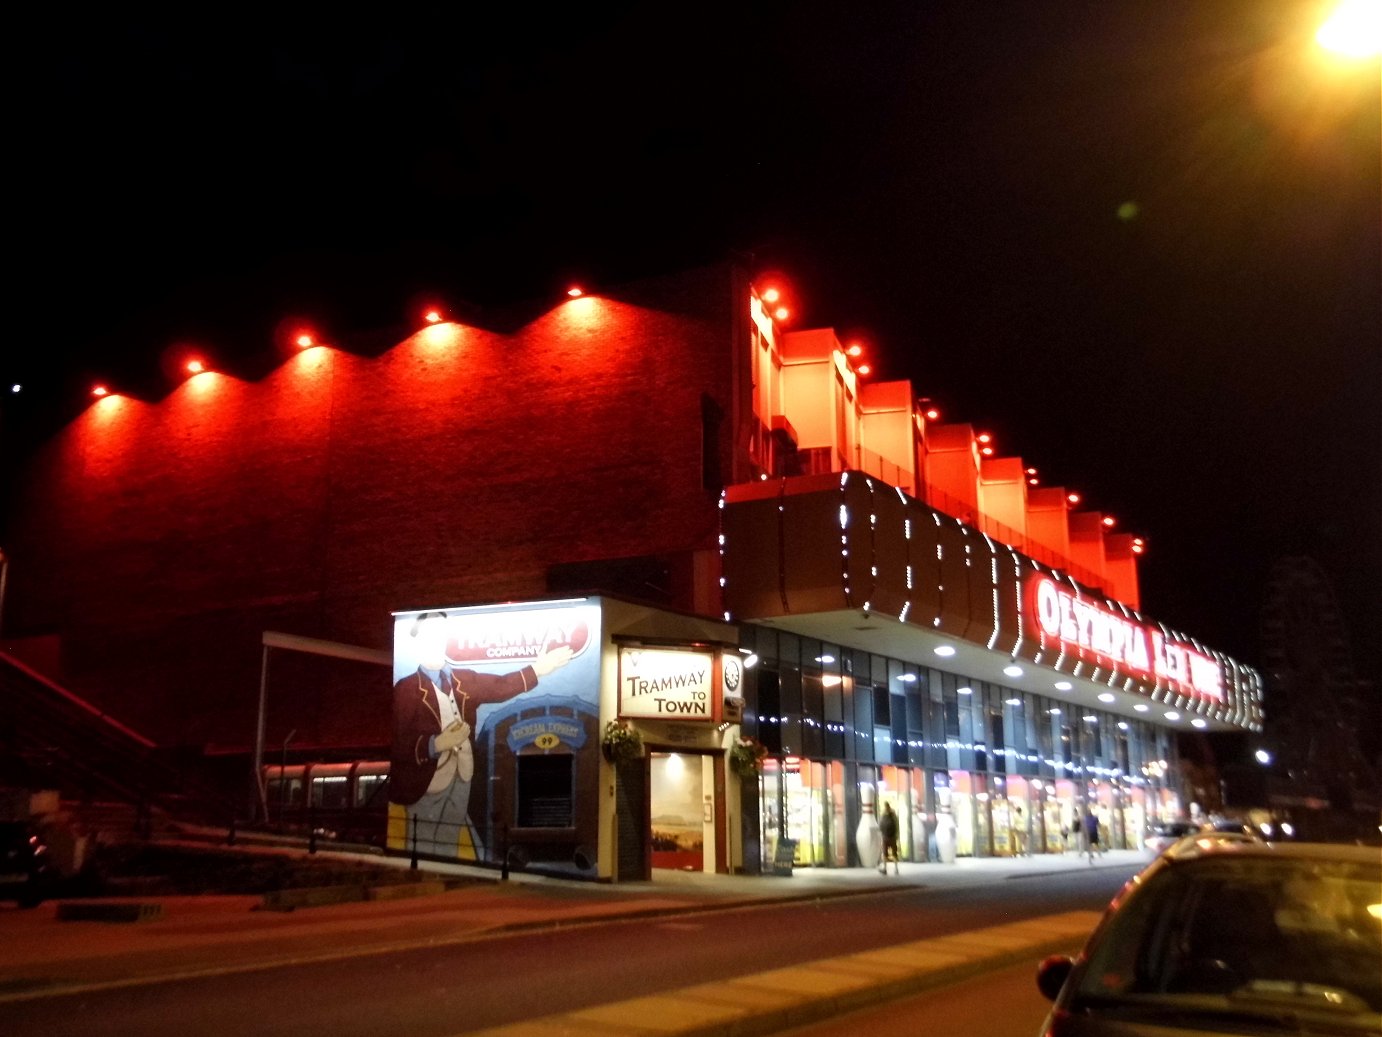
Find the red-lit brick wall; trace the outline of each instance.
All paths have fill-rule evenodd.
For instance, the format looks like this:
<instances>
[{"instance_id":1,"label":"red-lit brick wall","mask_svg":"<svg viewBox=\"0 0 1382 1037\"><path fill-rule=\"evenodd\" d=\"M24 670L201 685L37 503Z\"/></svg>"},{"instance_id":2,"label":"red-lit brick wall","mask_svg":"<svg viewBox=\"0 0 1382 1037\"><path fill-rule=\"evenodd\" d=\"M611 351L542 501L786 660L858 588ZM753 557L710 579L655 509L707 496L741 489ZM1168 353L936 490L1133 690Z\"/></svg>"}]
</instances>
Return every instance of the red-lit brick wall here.
<instances>
[{"instance_id":1,"label":"red-lit brick wall","mask_svg":"<svg viewBox=\"0 0 1382 1037\"><path fill-rule=\"evenodd\" d=\"M253 739L264 629L388 650L393 610L543 596L553 564L642 555L684 556L716 546L717 493L702 486L702 398L707 395L726 415L719 437L719 470L730 473L735 409L731 348L748 313L747 298L736 299L728 267L715 267L611 294L566 301L510 332L455 325L425 330L372 358L320 347L295 356L257 382L206 372L154 403L118 397L99 400L55 438L29 468L10 523L7 634L60 634L63 684L162 744L248 746ZM388 669L283 656L273 653L267 745L277 746L291 729L297 746L382 746L388 741Z\"/></svg>"}]
</instances>

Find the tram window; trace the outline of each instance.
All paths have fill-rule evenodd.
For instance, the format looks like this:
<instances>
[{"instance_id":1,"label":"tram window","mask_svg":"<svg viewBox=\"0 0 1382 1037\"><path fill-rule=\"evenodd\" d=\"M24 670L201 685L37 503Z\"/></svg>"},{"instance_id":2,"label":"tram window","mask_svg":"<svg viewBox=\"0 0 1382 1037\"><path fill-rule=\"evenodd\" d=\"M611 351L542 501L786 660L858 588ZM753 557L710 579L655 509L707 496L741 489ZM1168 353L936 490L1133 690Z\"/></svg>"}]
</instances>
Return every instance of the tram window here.
<instances>
[{"instance_id":1,"label":"tram window","mask_svg":"<svg viewBox=\"0 0 1382 1037\"><path fill-rule=\"evenodd\" d=\"M387 775L381 774L362 774L357 777L355 796L355 806L362 806L375 802L383 793L383 789L387 782Z\"/></svg>"},{"instance_id":2,"label":"tram window","mask_svg":"<svg viewBox=\"0 0 1382 1037\"><path fill-rule=\"evenodd\" d=\"M348 804L348 779L344 774L312 778L312 806L330 809L344 809Z\"/></svg>"},{"instance_id":3,"label":"tram window","mask_svg":"<svg viewBox=\"0 0 1382 1037\"><path fill-rule=\"evenodd\" d=\"M517 758L517 826L522 827L565 828L574 826L573 795L573 757L568 754L522 755Z\"/></svg>"},{"instance_id":4,"label":"tram window","mask_svg":"<svg viewBox=\"0 0 1382 1037\"><path fill-rule=\"evenodd\" d=\"M268 800L278 806L299 807L303 805L303 783L300 777L280 778L275 775L267 779L266 788L266 796Z\"/></svg>"}]
</instances>

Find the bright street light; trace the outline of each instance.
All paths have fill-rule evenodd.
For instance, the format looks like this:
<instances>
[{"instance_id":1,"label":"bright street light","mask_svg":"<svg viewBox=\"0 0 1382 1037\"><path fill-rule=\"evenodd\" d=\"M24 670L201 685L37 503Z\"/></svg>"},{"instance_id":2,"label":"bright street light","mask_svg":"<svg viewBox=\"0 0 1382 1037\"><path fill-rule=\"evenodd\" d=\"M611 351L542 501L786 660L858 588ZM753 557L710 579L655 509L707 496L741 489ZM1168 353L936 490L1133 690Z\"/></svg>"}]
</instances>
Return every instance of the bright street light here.
<instances>
[{"instance_id":1,"label":"bright street light","mask_svg":"<svg viewBox=\"0 0 1382 1037\"><path fill-rule=\"evenodd\" d=\"M1316 33L1316 41L1327 50L1347 57L1368 58L1382 54L1382 0L1343 0Z\"/></svg>"}]
</instances>

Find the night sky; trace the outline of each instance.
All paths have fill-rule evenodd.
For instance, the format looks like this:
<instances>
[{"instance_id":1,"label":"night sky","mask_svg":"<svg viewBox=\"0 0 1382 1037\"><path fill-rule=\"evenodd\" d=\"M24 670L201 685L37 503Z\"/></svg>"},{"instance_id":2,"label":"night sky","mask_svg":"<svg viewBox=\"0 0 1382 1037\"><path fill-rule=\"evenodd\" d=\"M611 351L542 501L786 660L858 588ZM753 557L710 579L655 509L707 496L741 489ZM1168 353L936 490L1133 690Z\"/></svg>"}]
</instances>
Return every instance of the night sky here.
<instances>
[{"instance_id":1,"label":"night sky","mask_svg":"<svg viewBox=\"0 0 1382 1037\"><path fill-rule=\"evenodd\" d=\"M1257 667L1267 656L1258 625L1275 560L1308 555L1327 574L1349 632L1357 673L1381 686L1382 476L1382 80L1378 63L1327 62L1311 39L1329 4L1296 0L1051 0L1021 3L913 0L895 4L600 5L499 15L369 10L367 19L204 22L115 18L33 24L15 43L10 205L12 335L0 365L26 392L3 399L6 452L22 449L27 433L82 406L94 378L152 391L171 345L195 343L228 370L271 362L275 329L293 314L317 318L334 338L403 324L419 292L477 305L545 295L577 277L592 286L743 254L791 278L798 292L795 326L830 326L867 344L876 379L908 377L955 419L995 433L999 444L1149 542L1141 570L1143 612Z\"/></svg>"}]
</instances>

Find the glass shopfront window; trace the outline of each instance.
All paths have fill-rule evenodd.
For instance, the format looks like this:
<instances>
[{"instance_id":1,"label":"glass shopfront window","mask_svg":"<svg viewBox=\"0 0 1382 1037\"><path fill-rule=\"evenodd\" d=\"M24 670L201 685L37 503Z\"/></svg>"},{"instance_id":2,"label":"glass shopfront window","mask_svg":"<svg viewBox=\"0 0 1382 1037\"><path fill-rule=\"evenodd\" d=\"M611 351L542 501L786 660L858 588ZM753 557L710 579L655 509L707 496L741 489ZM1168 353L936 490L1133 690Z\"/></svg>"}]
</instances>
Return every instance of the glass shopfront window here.
<instances>
[{"instance_id":1,"label":"glass shopfront window","mask_svg":"<svg viewBox=\"0 0 1382 1037\"><path fill-rule=\"evenodd\" d=\"M1008 838L1008 853L1012 856L1025 856L1031 853L1033 846L1040 847L1041 816L1039 809L1039 786L1020 776L1009 776L1004 785L999 787L999 794L1003 800L1007 816Z\"/></svg>"},{"instance_id":2,"label":"glass shopfront window","mask_svg":"<svg viewBox=\"0 0 1382 1037\"><path fill-rule=\"evenodd\" d=\"M930 861L939 853L938 828L945 828L945 845L961 857L1068 851L1083 803L1094 802L1113 845L1136 845L1146 824L1158 814L1179 813L1180 801L1164 780L1175 750L1165 732L1152 725L1074 707L1068 698L1021 690L785 632L745 628L744 643L755 646L762 661L748 680L744 733L757 734L777 760L763 769L756 845L768 867L779 839L793 838L798 866L840 866L857 859L854 847L860 810L856 780L875 786L878 805L888 801L900 818L900 849L905 860Z\"/></svg>"},{"instance_id":3,"label":"glass shopfront window","mask_svg":"<svg viewBox=\"0 0 1382 1037\"><path fill-rule=\"evenodd\" d=\"M976 823L976 795L974 787L974 776L968 771L955 770L950 773L949 796L952 816L956 826L955 839L955 851L957 856L974 856L976 845L981 839L986 845L987 839L987 812L984 810L984 820L981 830Z\"/></svg>"},{"instance_id":4,"label":"glass shopfront window","mask_svg":"<svg viewBox=\"0 0 1382 1037\"><path fill-rule=\"evenodd\" d=\"M921 772L904 767L887 766L880 768L881 774L877 794L878 808L880 812L884 803L890 804L898 819L899 836L898 851L901 860L916 861L923 859L926 834L924 814L919 818L915 805L918 801L916 790L922 783Z\"/></svg>"},{"instance_id":5,"label":"glass shopfront window","mask_svg":"<svg viewBox=\"0 0 1382 1037\"><path fill-rule=\"evenodd\" d=\"M842 866L844 862L843 828L844 822L843 804L839 802L839 791L843 781L843 764L808 760L797 757L764 760L759 780L763 867L770 871L779 839L796 840L794 866Z\"/></svg>"}]
</instances>

